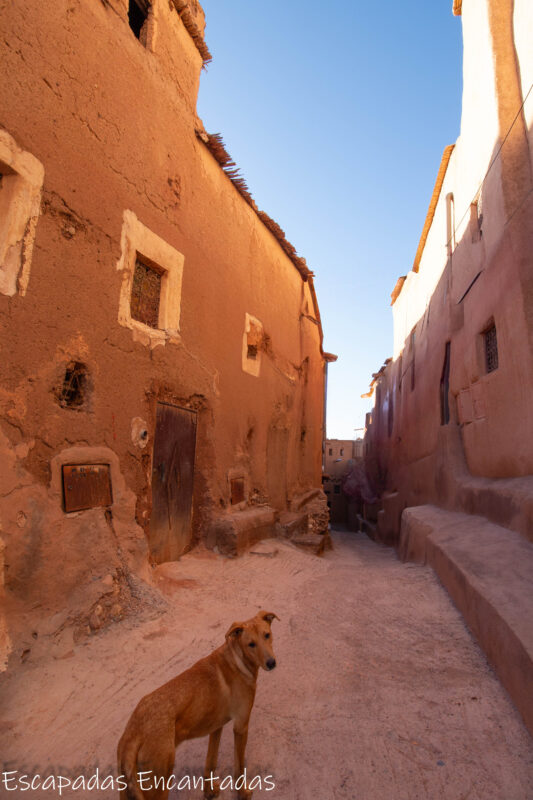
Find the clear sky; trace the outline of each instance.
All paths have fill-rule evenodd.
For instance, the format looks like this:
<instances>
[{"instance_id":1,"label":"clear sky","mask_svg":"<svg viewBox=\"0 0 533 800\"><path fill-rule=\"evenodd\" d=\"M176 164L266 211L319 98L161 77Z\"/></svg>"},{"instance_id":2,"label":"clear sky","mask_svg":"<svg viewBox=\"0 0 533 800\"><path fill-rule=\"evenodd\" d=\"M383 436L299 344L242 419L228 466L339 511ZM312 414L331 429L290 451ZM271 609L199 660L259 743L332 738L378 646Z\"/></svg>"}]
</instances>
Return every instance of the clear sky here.
<instances>
[{"instance_id":1,"label":"clear sky","mask_svg":"<svg viewBox=\"0 0 533 800\"><path fill-rule=\"evenodd\" d=\"M202 0L207 19L206 40L214 59L202 76L198 108L207 131L221 134L260 208L275 219L314 272L325 337L324 350L338 354L340 360L329 366L328 437L349 438L359 435L371 403L359 398L368 388L371 376L392 353L392 316L389 297L398 277L411 269L444 146L458 139L462 83L461 19L452 15L452 0L304 0L267 3L256 0Z\"/></svg>"}]
</instances>

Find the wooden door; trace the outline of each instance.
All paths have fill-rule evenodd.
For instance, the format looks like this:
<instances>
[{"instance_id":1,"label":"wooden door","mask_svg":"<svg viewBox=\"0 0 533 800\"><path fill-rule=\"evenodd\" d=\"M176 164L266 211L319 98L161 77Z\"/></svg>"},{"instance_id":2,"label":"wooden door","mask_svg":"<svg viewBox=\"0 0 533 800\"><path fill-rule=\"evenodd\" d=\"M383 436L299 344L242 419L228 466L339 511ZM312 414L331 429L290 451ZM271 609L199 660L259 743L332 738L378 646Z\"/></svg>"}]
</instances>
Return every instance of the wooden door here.
<instances>
[{"instance_id":1,"label":"wooden door","mask_svg":"<svg viewBox=\"0 0 533 800\"><path fill-rule=\"evenodd\" d=\"M182 554L191 540L191 520L197 417L195 412L164 403L158 403L152 467L152 510L150 520L150 548L151 554L157 563L175 560Z\"/></svg>"}]
</instances>

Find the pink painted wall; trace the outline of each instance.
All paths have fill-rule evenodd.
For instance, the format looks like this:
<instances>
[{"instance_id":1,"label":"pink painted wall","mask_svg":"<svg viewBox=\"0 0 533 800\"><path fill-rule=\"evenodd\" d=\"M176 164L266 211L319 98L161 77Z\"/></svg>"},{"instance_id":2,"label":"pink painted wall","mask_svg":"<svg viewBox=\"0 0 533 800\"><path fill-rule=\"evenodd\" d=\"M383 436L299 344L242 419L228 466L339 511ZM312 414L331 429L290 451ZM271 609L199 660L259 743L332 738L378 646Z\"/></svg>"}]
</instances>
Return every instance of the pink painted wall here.
<instances>
[{"instance_id":1,"label":"pink painted wall","mask_svg":"<svg viewBox=\"0 0 533 800\"><path fill-rule=\"evenodd\" d=\"M404 506L430 502L453 508L483 511L522 530L526 525L518 506L524 507L523 496L533 496L533 488L526 476L533 474L533 204L531 154L533 115L533 92L526 97L524 74L531 74L531 57L518 30L530 29L533 19L532 4L478 0L463 3L464 63L464 87L461 132L448 165L417 273L411 270L393 307L395 335L394 356L376 385L375 406L366 439L369 467L377 484L395 494L394 503ZM447 341L450 347L449 400L450 418L444 425L441 415L441 385ZM487 369L484 333L492 322L497 329L498 369ZM453 223L450 229L450 198L453 194ZM493 505L486 500L489 486Z\"/></svg>"}]
</instances>

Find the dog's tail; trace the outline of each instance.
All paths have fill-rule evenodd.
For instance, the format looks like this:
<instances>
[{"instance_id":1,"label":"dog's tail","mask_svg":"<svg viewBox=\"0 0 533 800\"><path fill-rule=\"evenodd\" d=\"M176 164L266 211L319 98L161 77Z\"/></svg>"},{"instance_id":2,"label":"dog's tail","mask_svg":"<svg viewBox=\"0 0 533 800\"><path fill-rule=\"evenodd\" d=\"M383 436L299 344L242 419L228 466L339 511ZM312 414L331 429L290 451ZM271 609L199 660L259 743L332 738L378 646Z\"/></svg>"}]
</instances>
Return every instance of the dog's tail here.
<instances>
[{"instance_id":1,"label":"dog's tail","mask_svg":"<svg viewBox=\"0 0 533 800\"><path fill-rule=\"evenodd\" d=\"M140 746L140 742L135 739L127 737L125 732L119 743L117 754L118 774L126 783L126 787L119 790L119 794L122 800L144 800L143 794L136 780L137 764L137 757Z\"/></svg>"}]
</instances>

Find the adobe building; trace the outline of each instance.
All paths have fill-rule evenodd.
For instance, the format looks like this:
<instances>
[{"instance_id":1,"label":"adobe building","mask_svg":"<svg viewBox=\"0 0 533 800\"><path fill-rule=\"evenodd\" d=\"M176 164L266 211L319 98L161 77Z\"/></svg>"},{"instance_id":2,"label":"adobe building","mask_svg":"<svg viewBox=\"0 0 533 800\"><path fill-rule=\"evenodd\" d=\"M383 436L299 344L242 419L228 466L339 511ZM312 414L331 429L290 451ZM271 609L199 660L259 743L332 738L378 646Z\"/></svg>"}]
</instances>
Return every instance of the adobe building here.
<instances>
[{"instance_id":1,"label":"adobe building","mask_svg":"<svg viewBox=\"0 0 533 800\"><path fill-rule=\"evenodd\" d=\"M325 444L324 467L324 472L333 477L340 477L345 473L348 462L353 459L362 456L362 439L352 440L326 439Z\"/></svg>"},{"instance_id":2,"label":"adobe building","mask_svg":"<svg viewBox=\"0 0 533 800\"><path fill-rule=\"evenodd\" d=\"M326 439L324 447L324 471L322 479L323 490L327 498L327 502L330 513L331 522L346 522L348 515L347 500L342 491L342 478L346 474L349 462L354 456L354 440Z\"/></svg>"},{"instance_id":3,"label":"adobe building","mask_svg":"<svg viewBox=\"0 0 533 800\"><path fill-rule=\"evenodd\" d=\"M378 515L377 538L398 545L403 556L432 563L499 673L532 731L533 727L533 637L523 620L532 620L533 575L533 234L533 5L527 0L455 0L454 13L461 16L464 42L464 80L461 131L456 144L445 148L412 270L398 280L391 297L394 322L394 354L374 376L375 403L365 441L367 465L374 486L381 490L382 508Z\"/></svg>"},{"instance_id":4,"label":"adobe building","mask_svg":"<svg viewBox=\"0 0 533 800\"><path fill-rule=\"evenodd\" d=\"M320 316L310 270L275 222L257 208L219 138L207 134L195 110L201 70L211 57L204 39L204 14L197 0L74 0L67 4L30 1L3 7L0 155L0 321L2 328L0 411L0 519L4 566L1 571L9 620L17 620L16 649L32 647L44 626L52 633L72 624L80 634L121 616L143 591L139 578L150 581L151 565L175 559L199 541L234 556L259 538L277 533L279 513L290 509L304 515L312 502L322 521L325 501L321 488L325 363Z\"/></svg>"},{"instance_id":5,"label":"adobe building","mask_svg":"<svg viewBox=\"0 0 533 800\"><path fill-rule=\"evenodd\" d=\"M326 439L324 447L324 470L322 480L324 492L326 496L332 522L349 524L351 516L350 514L349 499L342 488L346 477L354 465L356 459L361 459L363 442L361 439L353 440ZM354 523L353 528L357 529Z\"/></svg>"}]
</instances>

